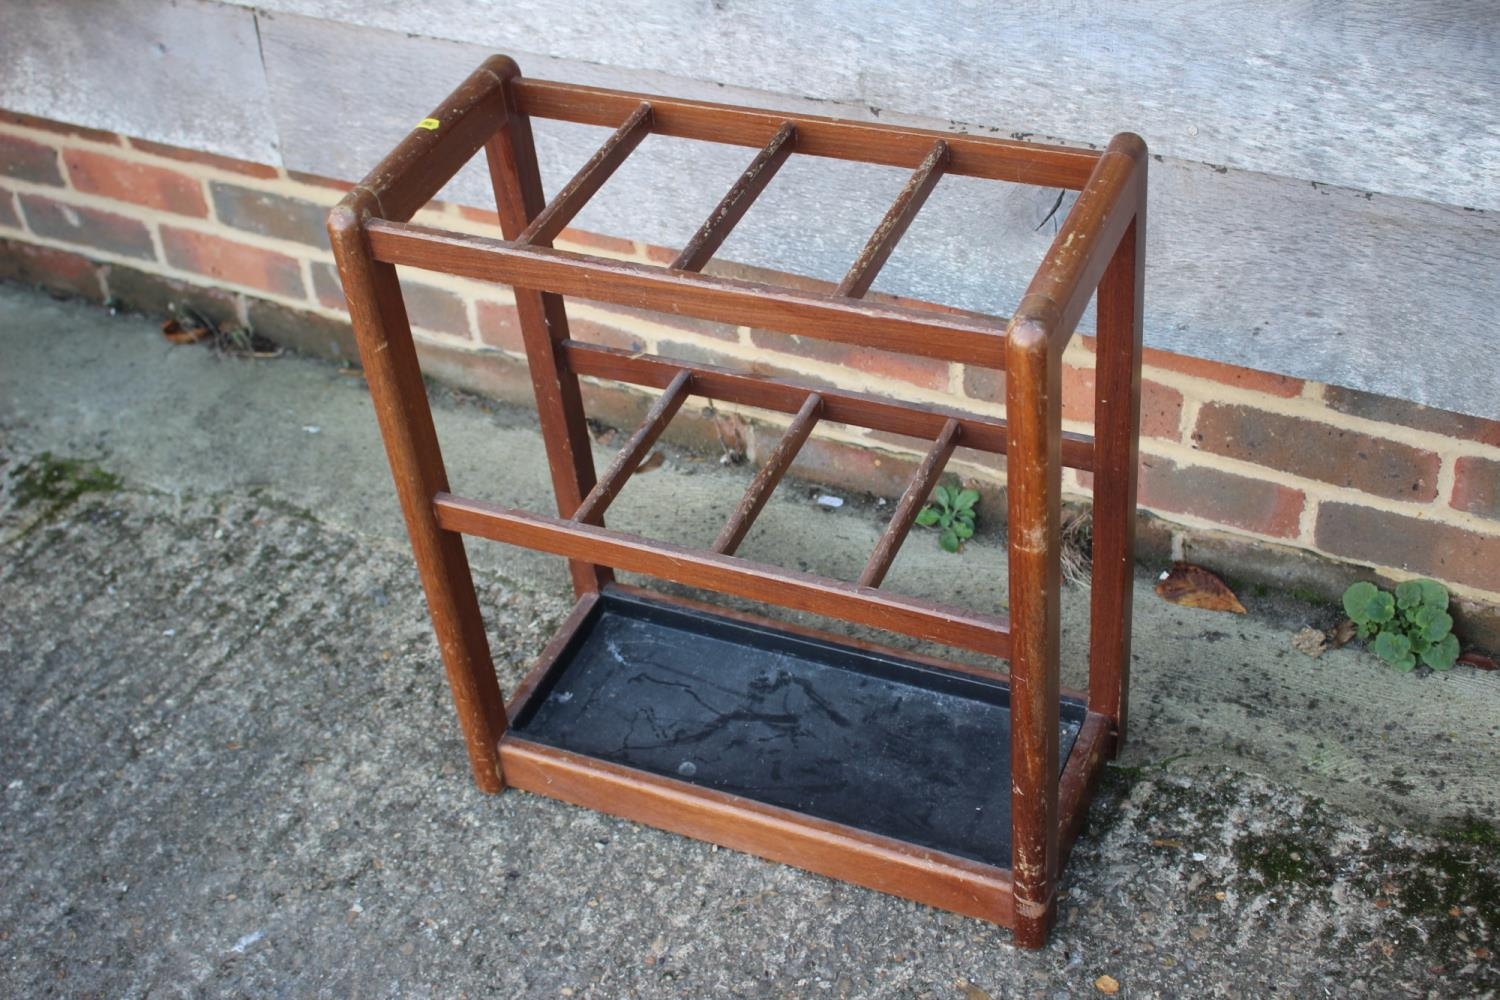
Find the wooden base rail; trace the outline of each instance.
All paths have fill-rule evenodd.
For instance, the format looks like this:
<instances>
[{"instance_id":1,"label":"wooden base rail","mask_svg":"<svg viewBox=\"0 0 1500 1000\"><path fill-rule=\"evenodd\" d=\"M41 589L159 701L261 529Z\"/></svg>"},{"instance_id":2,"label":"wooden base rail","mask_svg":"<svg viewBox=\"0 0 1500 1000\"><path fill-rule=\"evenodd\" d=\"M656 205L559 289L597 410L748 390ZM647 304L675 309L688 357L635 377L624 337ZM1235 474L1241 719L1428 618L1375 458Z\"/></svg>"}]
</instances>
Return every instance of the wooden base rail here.
<instances>
[{"instance_id":1,"label":"wooden base rail","mask_svg":"<svg viewBox=\"0 0 1500 1000\"><path fill-rule=\"evenodd\" d=\"M783 568L485 502L439 493L432 504L440 528L571 558L588 558L618 569L862 625L896 632L1000 658L1009 656L1010 626L1005 616L980 614L920 598L903 596Z\"/></svg>"},{"instance_id":2,"label":"wooden base rail","mask_svg":"<svg viewBox=\"0 0 1500 1000\"><path fill-rule=\"evenodd\" d=\"M1124 741L1128 694L1143 316L1148 156L1140 138L1124 132L1096 151L524 79L512 59L492 56L404 138L329 216L331 242L476 782L490 792L508 783L1000 923L1025 947L1041 947L1056 917L1058 880L1104 763ZM548 516L451 494L396 270L399 265L512 286L559 516ZM612 758L614 737L660 709L683 726L706 710L710 731L749 715L677 694L652 674L608 675L607 670L664 671L715 686L735 662L740 706L756 704L771 662L793 688L827 684L857 710L821 715L866 737L850 755L879 761L874 782L843 781L844 800L868 811L822 813L779 778L746 780L764 801L694 781L676 759ZM569 336L566 296L1004 371L1005 419L583 343ZM948 175L1075 190L1078 195L1010 320L946 307L920 308L866 295L935 187ZM828 421L931 442L855 583L764 564L734 555L816 425ZM791 156L828 157L904 168L912 173L837 286L827 292L701 273ZM790 415L789 425L711 544L691 547L604 527L605 513L690 396ZM550 244L652 134L755 149L748 165L667 267L556 249ZM957 452L1005 456L1008 617L879 590L923 506ZM578 602L506 712L463 544L466 534L566 557ZM1004 684L973 669L718 611L653 608L613 581L615 569L1008 659ZM1060 499L1063 467L1093 473L1094 513L1087 692L1079 699L1060 690ZM408 222L482 148L486 153L503 240L460 234ZM602 475L596 471L579 378L624 382L661 392ZM933 744L954 752L1009 741L1009 771L971 800L909 744L904 692L915 692ZM1098 295L1093 437L1062 431L1062 353L1088 303ZM531 118L559 119L613 130L596 152L550 201L544 196ZM787 703L776 733L754 737L787 753L819 743L814 721ZM655 636L636 645L680 651L674 664L599 653L605 635ZM931 808L958 819L917 829L880 824ZM990 738L951 742L960 719L984 719ZM915 803L868 805L889 789L941 797ZM566 683L609 698L548 701ZM792 766L824 773L826 756L808 756ZM977 750L965 772L982 776L991 762ZM733 759L742 736L727 734L724 754ZM596 746L575 742L585 730L605 741ZM989 840L951 839L960 828ZM624 715L599 715L607 701Z\"/></svg>"}]
</instances>

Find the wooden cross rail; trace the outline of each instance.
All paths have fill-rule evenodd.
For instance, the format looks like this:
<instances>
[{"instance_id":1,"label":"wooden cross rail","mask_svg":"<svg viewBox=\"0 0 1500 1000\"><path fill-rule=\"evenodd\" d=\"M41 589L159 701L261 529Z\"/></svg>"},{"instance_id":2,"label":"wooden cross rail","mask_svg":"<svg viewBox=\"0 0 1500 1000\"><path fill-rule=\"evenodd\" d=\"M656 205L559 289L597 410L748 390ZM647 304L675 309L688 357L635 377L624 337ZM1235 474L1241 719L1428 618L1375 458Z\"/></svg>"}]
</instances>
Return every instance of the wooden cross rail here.
<instances>
[{"instance_id":1,"label":"wooden cross rail","mask_svg":"<svg viewBox=\"0 0 1500 1000\"><path fill-rule=\"evenodd\" d=\"M477 783L489 792L514 783L1012 926L1021 946L1040 947L1055 916L1057 879L1103 764L1124 739L1130 648L1148 157L1140 138L1121 133L1101 152L525 79L511 59L489 58L345 198L330 216L329 229L370 389ZM1011 867L985 864L530 743L508 729L595 607L616 592L614 568L1009 659ZM398 265L512 285L557 503L557 517L451 495L397 276ZM566 295L1005 371L1005 419L586 344L568 334ZM864 298L941 177L948 174L1080 192L1011 319ZM816 426L823 420L931 442L856 582L756 563L733 554ZM700 273L793 154L904 167L911 176L837 286L827 293ZM606 528L603 516L689 395L791 415L790 424L709 547L695 548ZM667 267L554 249L550 244L642 142L654 134L756 149L751 162ZM983 613L880 589L923 505L958 447L1006 458L1009 615ZM554 553L569 560L579 604L509 708L502 700L462 542L466 534ZM1064 466L1092 472L1094 521L1087 712L1064 769L1059 758L1060 501ZM411 225L410 218L483 148L504 240ZM661 392L602 476L595 473L579 378L613 379ZM557 119L612 129L602 146L550 202L543 197L531 119ZM1061 430L1061 352L1097 292L1094 436Z\"/></svg>"},{"instance_id":2,"label":"wooden cross rail","mask_svg":"<svg viewBox=\"0 0 1500 1000\"><path fill-rule=\"evenodd\" d=\"M941 177L949 148L945 140L937 140L928 155L917 168L837 288L836 294L854 298L863 297Z\"/></svg>"},{"instance_id":3,"label":"wooden cross rail","mask_svg":"<svg viewBox=\"0 0 1500 1000\"><path fill-rule=\"evenodd\" d=\"M684 370L678 373L663 393L650 408L645 418L609 467L574 513L573 520L587 524L599 524L605 510L639 466L653 445L687 397L692 381L691 372Z\"/></svg>"},{"instance_id":4,"label":"wooden cross rail","mask_svg":"<svg viewBox=\"0 0 1500 1000\"><path fill-rule=\"evenodd\" d=\"M900 546L932 492L937 480L959 441L961 430L959 422L950 417L913 476L896 509L859 579L860 586L879 587L899 551Z\"/></svg>"},{"instance_id":5,"label":"wooden cross rail","mask_svg":"<svg viewBox=\"0 0 1500 1000\"><path fill-rule=\"evenodd\" d=\"M796 129L791 123L784 123L760 151L710 215L685 245L671 265L674 269L693 271L701 270L793 152Z\"/></svg>"},{"instance_id":6,"label":"wooden cross rail","mask_svg":"<svg viewBox=\"0 0 1500 1000\"><path fill-rule=\"evenodd\" d=\"M775 448L755 477L713 544L714 551L728 555L733 553L748 532L754 520L771 496L777 485L818 422L824 403L820 395L813 393L808 396Z\"/></svg>"},{"instance_id":7,"label":"wooden cross rail","mask_svg":"<svg viewBox=\"0 0 1500 1000\"><path fill-rule=\"evenodd\" d=\"M594 195L650 132L652 111L649 102L642 102L594 154L554 199L545 206L515 242L517 246L531 245L550 246L552 241Z\"/></svg>"}]
</instances>

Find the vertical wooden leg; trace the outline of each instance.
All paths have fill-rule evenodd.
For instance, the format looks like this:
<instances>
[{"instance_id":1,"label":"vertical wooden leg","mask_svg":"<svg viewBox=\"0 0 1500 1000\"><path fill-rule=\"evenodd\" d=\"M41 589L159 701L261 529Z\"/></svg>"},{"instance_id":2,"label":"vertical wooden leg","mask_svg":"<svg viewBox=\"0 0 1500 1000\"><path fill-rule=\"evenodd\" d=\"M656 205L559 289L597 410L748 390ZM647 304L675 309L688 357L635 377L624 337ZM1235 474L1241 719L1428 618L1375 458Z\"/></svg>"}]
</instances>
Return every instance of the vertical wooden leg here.
<instances>
[{"instance_id":1,"label":"vertical wooden leg","mask_svg":"<svg viewBox=\"0 0 1500 1000\"><path fill-rule=\"evenodd\" d=\"M518 318L526 351L559 514L571 518L597 481L577 376L569 369L558 345L568 337L568 322L562 296L515 287ZM529 119L517 111L507 86L507 121L485 147L502 230L507 239L516 239L545 204ZM569 564L578 595L597 591L614 578L609 568L574 559ZM519 75L512 62L507 80Z\"/></svg>"},{"instance_id":2,"label":"vertical wooden leg","mask_svg":"<svg viewBox=\"0 0 1500 1000\"><path fill-rule=\"evenodd\" d=\"M1055 917L1059 851L1058 808L1059 756L1059 715L1060 463L1061 361L1046 328L1035 322L1017 321L1008 330L1006 387L1008 431L1007 482L1009 525L1009 592L1012 633L1011 677L1012 765L1012 860L1017 946L1042 948Z\"/></svg>"},{"instance_id":3,"label":"vertical wooden leg","mask_svg":"<svg viewBox=\"0 0 1500 1000\"><path fill-rule=\"evenodd\" d=\"M1143 196L1139 213L1122 239L1099 286L1097 304L1097 350L1090 662L1088 697L1090 710L1114 719L1114 753L1118 753L1126 732L1134 570L1141 365L1145 219Z\"/></svg>"},{"instance_id":4,"label":"vertical wooden leg","mask_svg":"<svg viewBox=\"0 0 1500 1000\"><path fill-rule=\"evenodd\" d=\"M485 792L498 792L504 787L496 743L506 730L506 717L461 536L438 528L433 507L434 496L449 489L395 268L370 259L362 224L374 206L374 198L359 191L331 214L328 226L369 386L476 781Z\"/></svg>"}]
</instances>

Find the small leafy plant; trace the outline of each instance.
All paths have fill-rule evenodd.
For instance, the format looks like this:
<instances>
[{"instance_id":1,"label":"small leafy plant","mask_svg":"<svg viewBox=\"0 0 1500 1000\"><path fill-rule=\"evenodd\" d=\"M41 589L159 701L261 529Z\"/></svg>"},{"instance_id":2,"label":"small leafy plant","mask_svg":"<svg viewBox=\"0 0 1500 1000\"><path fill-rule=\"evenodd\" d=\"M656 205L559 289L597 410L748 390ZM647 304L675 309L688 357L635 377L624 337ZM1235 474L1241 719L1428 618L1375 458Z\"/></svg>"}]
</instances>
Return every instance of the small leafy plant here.
<instances>
[{"instance_id":1,"label":"small leafy plant","mask_svg":"<svg viewBox=\"0 0 1500 1000\"><path fill-rule=\"evenodd\" d=\"M918 513L916 523L925 527L936 527L940 529L939 544L944 551L957 554L963 541L974 535L975 507L981 496L976 490L955 488L940 485L935 488L932 501Z\"/></svg>"},{"instance_id":2,"label":"small leafy plant","mask_svg":"<svg viewBox=\"0 0 1500 1000\"><path fill-rule=\"evenodd\" d=\"M1441 584L1429 579L1404 581L1396 587L1394 595L1368 582L1358 582L1349 587L1343 596L1343 605L1362 637L1373 640L1371 649L1400 672L1410 672L1420 662L1435 670L1444 671L1452 668L1460 652L1458 640L1452 633L1453 618L1448 614L1449 594Z\"/></svg>"}]
</instances>

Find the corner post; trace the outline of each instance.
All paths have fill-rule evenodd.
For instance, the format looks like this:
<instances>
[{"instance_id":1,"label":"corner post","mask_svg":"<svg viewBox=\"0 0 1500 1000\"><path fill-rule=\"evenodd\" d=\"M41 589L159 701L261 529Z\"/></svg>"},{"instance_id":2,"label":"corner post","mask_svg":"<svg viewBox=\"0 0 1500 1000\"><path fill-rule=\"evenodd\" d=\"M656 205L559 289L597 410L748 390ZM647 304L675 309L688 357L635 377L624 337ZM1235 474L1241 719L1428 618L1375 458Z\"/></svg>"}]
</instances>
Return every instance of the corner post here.
<instances>
[{"instance_id":1,"label":"corner post","mask_svg":"<svg viewBox=\"0 0 1500 1000\"><path fill-rule=\"evenodd\" d=\"M504 789L497 744L508 724L461 535L439 528L433 505L434 497L449 486L395 267L372 259L364 232L365 221L378 212L378 200L369 190L359 186L330 213L328 229L366 376L476 782L483 791L493 793Z\"/></svg>"},{"instance_id":2,"label":"corner post","mask_svg":"<svg viewBox=\"0 0 1500 1000\"><path fill-rule=\"evenodd\" d=\"M1055 918L1059 855L1059 637L1061 445L1061 362L1058 338L1051 335L1051 324L1026 316L1025 302L1006 333L1006 406L1008 426L1007 484L1009 528L1009 593L1012 634L1011 674L1012 858L1016 944L1022 948L1042 948Z\"/></svg>"},{"instance_id":3,"label":"corner post","mask_svg":"<svg viewBox=\"0 0 1500 1000\"><path fill-rule=\"evenodd\" d=\"M559 515L571 518L597 481L578 379L569 366L560 344L570 336L564 301L558 294L517 287L513 289ZM545 202L529 118L518 109L511 81L522 75L513 60L496 55L485 63L501 85L507 111L506 121L485 145L501 228L506 240L516 240L544 206ZM577 595L596 592L614 579L610 568L576 559L569 564Z\"/></svg>"},{"instance_id":4,"label":"corner post","mask_svg":"<svg viewBox=\"0 0 1500 1000\"><path fill-rule=\"evenodd\" d=\"M1138 163L1134 218L1121 239L1100 282L1097 300L1097 367L1095 401L1095 441L1090 658L1088 692L1089 710L1109 717L1114 722L1110 756L1117 755L1125 737L1127 721L1134 569L1143 329L1143 287L1145 256L1147 159L1143 148Z\"/></svg>"}]
</instances>

